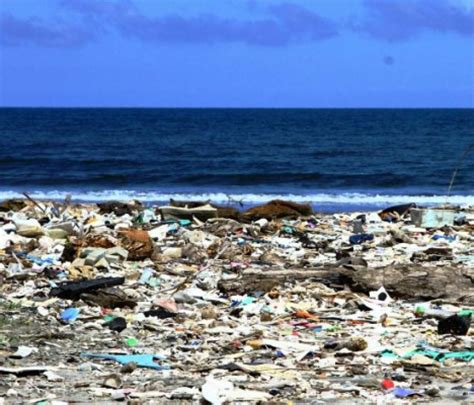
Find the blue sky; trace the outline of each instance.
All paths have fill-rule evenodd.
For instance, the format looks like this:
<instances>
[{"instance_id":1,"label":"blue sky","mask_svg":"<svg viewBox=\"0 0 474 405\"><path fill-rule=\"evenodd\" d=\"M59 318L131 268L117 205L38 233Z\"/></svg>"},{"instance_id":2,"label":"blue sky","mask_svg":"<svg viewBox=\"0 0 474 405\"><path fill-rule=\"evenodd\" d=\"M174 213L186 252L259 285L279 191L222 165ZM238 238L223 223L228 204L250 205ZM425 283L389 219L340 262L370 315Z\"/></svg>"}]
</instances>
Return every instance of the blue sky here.
<instances>
[{"instance_id":1,"label":"blue sky","mask_svg":"<svg viewBox=\"0 0 474 405\"><path fill-rule=\"evenodd\" d=\"M468 0L175 0L0 0L0 106L128 106L171 107L474 107L474 0Z\"/></svg>"}]
</instances>

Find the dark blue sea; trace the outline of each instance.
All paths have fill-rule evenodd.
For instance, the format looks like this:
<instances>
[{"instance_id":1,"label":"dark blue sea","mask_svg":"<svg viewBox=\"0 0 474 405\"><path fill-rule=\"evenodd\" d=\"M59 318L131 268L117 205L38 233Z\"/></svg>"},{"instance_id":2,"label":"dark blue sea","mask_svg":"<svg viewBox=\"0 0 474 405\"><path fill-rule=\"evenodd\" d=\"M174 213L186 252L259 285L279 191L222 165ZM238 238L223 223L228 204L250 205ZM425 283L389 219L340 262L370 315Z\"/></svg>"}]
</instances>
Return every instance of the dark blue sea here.
<instances>
[{"instance_id":1,"label":"dark blue sea","mask_svg":"<svg viewBox=\"0 0 474 405\"><path fill-rule=\"evenodd\" d=\"M67 109L0 109L0 199L19 196L21 192L29 192L33 197L62 199L69 193L78 201L137 198L146 202L163 202L172 197L182 199L209 199L226 204L230 197L249 206L275 197L312 203L317 210L326 211L373 209L404 202L432 205L448 202L455 204L474 204L474 150L467 154L460 168L449 199L446 194L451 177L463 153L474 141L474 109L119 109Z\"/></svg>"}]
</instances>

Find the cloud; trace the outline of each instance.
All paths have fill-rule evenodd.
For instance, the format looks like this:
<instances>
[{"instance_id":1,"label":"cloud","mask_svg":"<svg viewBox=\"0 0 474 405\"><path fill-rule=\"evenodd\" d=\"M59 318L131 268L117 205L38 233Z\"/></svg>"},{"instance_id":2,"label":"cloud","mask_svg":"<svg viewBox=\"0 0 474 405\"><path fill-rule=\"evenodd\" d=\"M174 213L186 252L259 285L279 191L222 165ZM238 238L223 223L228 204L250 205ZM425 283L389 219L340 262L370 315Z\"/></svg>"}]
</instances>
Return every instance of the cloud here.
<instances>
[{"instance_id":1,"label":"cloud","mask_svg":"<svg viewBox=\"0 0 474 405\"><path fill-rule=\"evenodd\" d=\"M32 44L45 47L65 47L72 48L81 47L95 38L95 31L91 30L79 25L65 23L58 21L54 22L47 22L38 18L20 19L8 14L4 14L0 16L0 43L7 46L18 46L28 44Z\"/></svg>"},{"instance_id":2,"label":"cloud","mask_svg":"<svg viewBox=\"0 0 474 405\"><path fill-rule=\"evenodd\" d=\"M58 25L51 22L39 20L14 20L16 25L23 28L12 29L8 20L0 25L2 36L6 38L5 45L21 45L27 43L45 46L79 46L93 40L94 36L85 35L89 30L94 32L94 27L114 30L124 37L151 43L187 43L191 44L202 43L228 43L232 42L258 46L282 46L292 43L327 40L339 34L335 23L306 8L291 4L284 3L266 8L266 16L256 19L246 19L224 18L211 13L190 17L184 17L179 15L151 16L143 14L131 0L110 1L100 0L63 0L60 4L63 9L77 13L82 18L83 26L71 25Z\"/></svg>"},{"instance_id":3,"label":"cloud","mask_svg":"<svg viewBox=\"0 0 474 405\"><path fill-rule=\"evenodd\" d=\"M393 57L391 56L385 56L383 59L384 64L389 65L389 66L393 65L395 61Z\"/></svg>"},{"instance_id":4,"label":"cloud","mask_svg":"<svg viewBox=\"0 0 474 405\"><path fill-rule=\"evenodd\" d=\"M252 11L252 16L247 18L223 17L214 13L186 16L175 14L148 16L131 0L58 0L60 8L56 10L62 19L19 18L9 14L0 15L0 43L9 46L19 46L27 44L48 47L80 47L96 40L106 31L117 33L125 38L154 44L163 43L210 44L219 43L242 43L247 45L273 47L322 41L339 36L340 24L321 16L311 9L289 2L277 4L272 2L258 3L254 0L247 1L247 11ZM456 34L467 37L474 36L474 8L465 7L461 1L447 0L362 0L362 15L345 27L373 38L392 42L409 40L427 31Z\"/></svg>"},{"instance_id":5,"label":"cloud","mask_svg":"<svg viewBox=\"0 0 474 405\"><path fill-rule=\"evenodd\" d=\"M353 21L351 25L354 30L366 33L375 38L392 42L399 41L405 41L415 37L426 31L432 31L444 33L452 33L468 37L474 35L474 10L463 6L459 3L450 2L446 0L364 0L363 4L367 15L358 21Z\"/></svg>"},{"instance_id":6,"label":"cloud","mask_svg":"<svg viewBox=\"0 0 474 405\"><path fill-rule=\"evenodd\" d=\"M231 18L224 18L211 14L204 14L194 17L184 17L177 15L171 15L159 17L150 17L143 14L138 9L130 0L114 5L108 2L96 2L92 4L83 0L70 0L63 3L66 7L71 7L80 12L94 15L97 18L106 18L109 24L126 37L139 39L148 42L160 43L164 42L173 43L204 43L239 42L251 45L272 46L280 46L295 42L322 40L336 36L338 32L334 23L302 7L288 4L281 4L267 8L268 17L252 20L239 20Z\"/></svg>"}]
</instances>

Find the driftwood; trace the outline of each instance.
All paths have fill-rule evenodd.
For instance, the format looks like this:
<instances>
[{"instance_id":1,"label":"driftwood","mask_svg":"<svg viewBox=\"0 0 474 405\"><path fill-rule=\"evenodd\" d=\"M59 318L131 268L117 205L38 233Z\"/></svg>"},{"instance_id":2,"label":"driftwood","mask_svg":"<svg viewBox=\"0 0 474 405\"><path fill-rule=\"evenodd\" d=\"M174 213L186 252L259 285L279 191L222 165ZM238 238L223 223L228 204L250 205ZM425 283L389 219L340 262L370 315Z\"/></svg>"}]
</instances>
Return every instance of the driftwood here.
<instances>
[{"instance_id":1,"label":"driftwood","mask_svg":"<svg viewBox=\"0 0 474 405\"><path fill-rule=\"evenodd\" d=\"M346 285L350 287L352 291L367 293L384 286L390 295L400 298L425 300L432 299L446 299L469 304L474 303L474 270L455 266L445 267L421 267L417 265L393 266L375 269L362 267L355 270L342 267L332 267L328 266L315 269L288 269L246 270L236 279L220 280L219 285L220 290L227 294L243 294L258 291L267 291L286 282L305 280L311 278L333 287Z\"/></svg>"},{"instance_id":2,"label":"driftwood","mask_svg":"<svg viewBox=\"0 0 474 405\"><path fill-rule=\"evenodd\" d=\"M263 218L270 220L280 218L297 218L301 216L308 216L313 214L313 211L310 205L306 204L299 204L291 201L273 200L266 204L254 207L249 209L243 213L243 218L247 220L257 220Z\"/></svg>"},{"instance_id":3,"label":"driftwood","mask_svg":"<svg viewBox=\"0 0 474 405\"><path fill-rule=\"evenodd\" d=\"M463 267L457 267L453 265L440 267L435 266L427 267L422 267L418 265L410 265L406 266L392 266L382 269L359 269L351 275L346 269L343 273L352 280L351 289L365 292L378 289L382 284L389 293L395 297L410 299L443 299L456 300L467 304L474 303L474 270Z\"/></svg>"},{"instance_id":4,"label":"driftwood","mask_svg":"<svg viewBox=\"0 0 474 405\"><path fill-rule=\"evenodd\" d=\"M159 209L160 213L165 220L185 219L189 219L191 220L195 217L202 221L205 221L211 218L217 218L217 209L208 204L202 206L191 208L184 207L166 206L161 206Z\"/></svg>"},{"instance_id":5,"label":"driftwood","mask_svg":"<svg viewBox=\"0 0 474 405\"><path fill-rule=\"evenodd\" d=\"M309 278L331 285L335 285L343 286L346 277L333 268L329 267L318 269L281 269L275 270L271 269L265 270L245 270L237 279L223 279L219 281L218 286L221 291L228 294L240 294L251 293L257 291L262 291L266 292L270 291L275 287L283 285L285 282L289 282L301 280L305 280Z\"/></svg>"}]
</instances>

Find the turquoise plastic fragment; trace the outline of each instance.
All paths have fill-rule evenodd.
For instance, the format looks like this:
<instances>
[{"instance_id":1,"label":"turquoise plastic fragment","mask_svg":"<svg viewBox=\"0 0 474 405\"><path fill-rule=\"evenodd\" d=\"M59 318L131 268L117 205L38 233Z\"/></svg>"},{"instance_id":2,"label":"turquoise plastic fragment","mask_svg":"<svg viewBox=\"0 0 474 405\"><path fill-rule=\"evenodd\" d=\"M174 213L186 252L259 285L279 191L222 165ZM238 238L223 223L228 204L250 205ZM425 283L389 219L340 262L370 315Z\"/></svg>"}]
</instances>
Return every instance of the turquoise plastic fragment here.
<instances>
[{"instance_id":1,"label":"turquoise plastic fragment","mask_svg":"<svg viewBox=\"0 0 474 405\"><path fill-rule=\"evenodd\" d=\"M436 350L426 349L416 349L409 352L402 356L397 355L397 354L390 350L385 350L380 353L383 358L397 358L410 359L416 355L423 355L427 357L432 358L437 361L442 362L448 359L459 359L468 362L474 360L474 351L450 352L441 352Z\"/></svg>"},{"instance_id":2,"label":"turquoise plastic fragment","mask_svg":"<svg viewBox=\"0 0 474 405\"><path fill-rule=\"evenodd\" d=\"M178 232L176 231L180 228L179 227L178 223L175 222L175 223L170 224L168 228L168 233L173 233Z\"/></svg>"},{"instance_id":3,"label":"turquoise plastic fragment","mask_svg":"<svg viewBox=\"0 0 474 405\"><path fill-rule=\"evenodd\" d=\"M474 318L474 310L467 309L463 309L458 312L459 317L460 316L467 316L472 315L470 316Z\"/></svg>"},{"instance_id":4,"label":"turquoise plastic fragment","mask_svg":"<svg viewBox=\"0 0 474 405\"><path fill-rule=\"evenodd\" d=\"M242 300L239 304L240 307L245 306L253 303L254 301L255 303L255 297L247 296L242 299Z\"/></svg>"},{"instance_id":5,"label":"turquoise plastic fragment","mask_svg":"<svg viewBox=\"0 0 474 405\"><path fill-rule=\"evenodd\" d=\"M151 368L157 370L167 370L170 368L169 365L161 365L157 364L154 360L163 360L166 358L164 356L156 354L144 354L122 355L102 354L86 353L82 353L81 356L83 357L103 359L116 361L124 365L132 362L136 363L138 367Z\"/></svg>"},{"instance_id":6,"label":"turquoise plastic fragment","mask_svg":"<svg viewBox=\"0 0 474 405\"><path fill-rule=\"evenodd\" d=\"M381 357L391 359L399 358L399 356L392 351L388 349L387 349L385 350L384 350L380 353Z\"/></svg>"}]
</instances>

